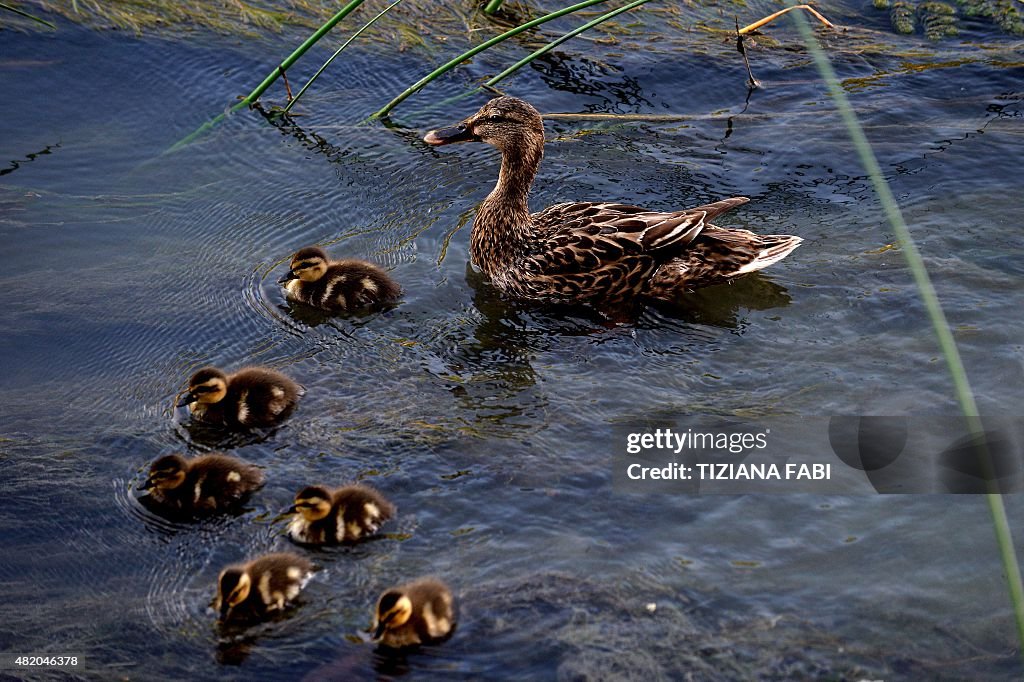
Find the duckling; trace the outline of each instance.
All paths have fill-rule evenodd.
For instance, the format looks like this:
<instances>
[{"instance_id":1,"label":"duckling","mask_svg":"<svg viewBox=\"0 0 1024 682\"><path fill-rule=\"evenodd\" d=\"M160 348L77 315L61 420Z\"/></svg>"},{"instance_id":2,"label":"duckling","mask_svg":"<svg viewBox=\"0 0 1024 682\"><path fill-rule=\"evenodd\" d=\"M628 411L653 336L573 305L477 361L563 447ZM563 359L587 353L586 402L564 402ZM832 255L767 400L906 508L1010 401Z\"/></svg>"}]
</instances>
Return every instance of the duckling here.
<instances>
[{"instance_id":1,"label":"duckling","mask_svg":"<svg viewBox=\"0 0 1024 682\"><path fill-rule=\"evenodd\" d=\"M482 142L498 147L503 157L497 184L478 209L470 237L470 258L500 291L515 298L551 303L595 305L600 309L629 307L634 301L675 302L695 288L727 282L780 261L801 244L801 238L789 235L759 235L743 229L717 227L711 220L749 201L746 197L735 197L684 210L661 212L609 201L561 203L531 214L526 200L542 159L545 141L542 117L531 104L513 97L499 97L488 102L476 113L452 127L430 131L423 140L433 146L462 142Z\"/></svg>"},{"instance_id":2,"label":"duckling","mask_svg":"<svg viewBox=\"0 0 1024 682\"><path fill-rule=\"evenodd\" d=\"M291 261L289 272L279 280L291 298L302 303L337 313L344 313L363 308L382 306L394 303L402 293L400 287L380 266L364 261L352 259L331 261L322 249L315 247L307 247L296 252Z\"/></svg>"},{"instance_id":3,"label":"duckling","mask_svg":"<svg viewBox=\"0 0 1024 682\"><path fill-rule=\"evenodd\" d=\"M435 578L423 578L388 590L382 594L377 604L373 627L374 631L373 640L379 640L382 645L389 648L401 648L442 641L451 635L456 625L452 594L447 585Z\"/></svg>"},{"instance_id":4,"label":"duckling","mask_svg":"<svg viewBox=\"0 0 1024 682\"><path fill-rule=\"evenodd\" d=\"M219 574L217 594L213 602L213 607L217 612L219 622L255 620L263 618L275 612L284 610L286 604L296 598L311 576L314 569L311 562L293 553L284 552L267 554L246 563L230 565Z\"/></svg>"},{"instance_id":5,"label":"duckling","mask_svg":"<svg viewBox=\"0 0 1024 682\"><path fill-rule=\"evenodd\" d=\"M210 454L188 459L177 453L158 458L151 466L147 480L142 488L149 491L145 505L158 513L197 516L226 511L236 508L255 490L263 484L263 473L259 468L241 460L222 454Z\"/></svg>"},{"instance_id":6,"label":"duckling","mask_svg":"<svg viewBox=\"0 0 1024 682\"><path fill-rule=\"evenodd\" d=\"M396 509L382 494L367 486L354 484L332 490L319 486L309 486L296 493L294 506L288 510L299 515L289 524L288 533L297 542L311 544L325 544L353 542L376 532L381 524L394 516Z\"/></svg>"},{"instance_id":7,"label":"duckling","mask_svg":"<svg viewBox=\"0 0 1024 682\"><path fill-rule=\"evenodd\" d=\"M244 368L230 375L215 367L205 367L196 372L190 379L188 391L179 403L179 407L187 405L195 418L201 421L220 424L233 428L266 427L278 424L286 419L294 408L301 393L300 387L292 380L280 372L265 367L252 367Z\"/></svg>"}]
</instances>

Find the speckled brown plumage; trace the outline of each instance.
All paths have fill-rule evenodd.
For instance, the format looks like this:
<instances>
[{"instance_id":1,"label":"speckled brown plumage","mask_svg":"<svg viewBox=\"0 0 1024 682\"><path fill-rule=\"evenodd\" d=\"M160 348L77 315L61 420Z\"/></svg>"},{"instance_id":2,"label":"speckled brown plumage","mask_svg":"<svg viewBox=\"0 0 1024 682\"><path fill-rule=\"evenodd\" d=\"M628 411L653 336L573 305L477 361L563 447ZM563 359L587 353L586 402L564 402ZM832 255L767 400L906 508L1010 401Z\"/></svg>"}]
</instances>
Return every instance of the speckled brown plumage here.
<instances>
[{"instance_id":1,"label":"speckled brown plumage","mask_svg":"<svg viewBox=\"0 0 1024 682\"><path fill-rule=\"evenodd\" d=\"M644 299L674 300L687 291L725 281L777 262L800 244L801 238L785 235L757 235L748 231L711 226L710 220L749 200L741 196L678 212L658 212L624 204L575 202L555 205L531 216L526 200L543 154L544 137L541 116L531 105L516 98L500 97L485 104L477 113L453 127L430 132L423 140L432 145L478 140L494 145L503 153L498 184L480 206L470 240L472 259L499 290L518 298L557 303L590 303L602 308L620 308Z\"/></svg>"}]
</instances>

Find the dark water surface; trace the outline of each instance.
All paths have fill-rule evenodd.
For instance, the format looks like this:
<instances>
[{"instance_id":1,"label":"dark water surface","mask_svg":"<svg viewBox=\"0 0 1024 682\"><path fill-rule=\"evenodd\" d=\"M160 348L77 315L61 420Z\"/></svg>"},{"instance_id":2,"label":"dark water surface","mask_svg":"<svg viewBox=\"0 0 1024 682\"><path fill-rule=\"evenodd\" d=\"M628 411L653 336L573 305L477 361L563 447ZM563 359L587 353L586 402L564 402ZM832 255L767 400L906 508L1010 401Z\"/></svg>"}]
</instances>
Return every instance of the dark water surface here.
<instances>
[{"instance_id":1,"label":"dark water surface","mask_svg":"<svg viewBox=\"0 0 1024 682\"><path fill-rule=\"evenodd\" d=\"M0 179L3 396L0 418L0 651L82 655L81 677L101 679L363 679L410 672L414 678L629 679L866 678L1015 679L1021 676L1012 617L985 500L970 496L630 496L611 492L609 427L667 415L956 414L958 408L932 332L890 229L811 62L800 51L760 51L755 63L766 87L747 98L736 57L628 53L612 59L587 40L505 84L544 111L683 114L684 121L554 121L531 205L607 198L669 210L742 193L753 199L722 224L803 236L804 246L766 274L696 294L678 312L648 312L633 326L509 306L467 269L469 225L456 230L493 184L500 159L486 146L432 149L418 141L426 129L463 118L485 100L478 96L424 111L494 70L487 59L468 66L403 105L392 128L362 120L427 69L422 56L357 46L302 101L294 126L272 126L254 112L241 113L177 154L162 152L253 84L297 39L142 39L63 26L56 35L1 32ZM1005 65L1022 46L980 25L947 46L962 62L939 69L901 70L902 60L833 53L860 116L935 281L983 413L1019 413L1024 375L1022 190L1024 68ZM278 514L302 485L359 478L382 489L400 509L387 537L355 547L309 552L323 569L287 618L230 636L217 632L208 604L221 566L287 544ZM309 390L290 423L270 435L223 444L197 440L172 402L196 366L268 364L290 373ZM153 518L133 498L149 463L161 454L220 447L265 467L268 483L240 517L186 527ZM330 319L289 307L275 283L290 252L312 243L386 264L407 291L396 309L356 319ZM381 660L362 639L380 590L423 573L446 577L464 605L456 637L401 661ZM1018 543L1024 543L1024 504L1006 499ZM939 49L920 38L900 38L902 48ZM795 42L795 29L784 23L776 32Z\"/></svg>"}]
</instances>

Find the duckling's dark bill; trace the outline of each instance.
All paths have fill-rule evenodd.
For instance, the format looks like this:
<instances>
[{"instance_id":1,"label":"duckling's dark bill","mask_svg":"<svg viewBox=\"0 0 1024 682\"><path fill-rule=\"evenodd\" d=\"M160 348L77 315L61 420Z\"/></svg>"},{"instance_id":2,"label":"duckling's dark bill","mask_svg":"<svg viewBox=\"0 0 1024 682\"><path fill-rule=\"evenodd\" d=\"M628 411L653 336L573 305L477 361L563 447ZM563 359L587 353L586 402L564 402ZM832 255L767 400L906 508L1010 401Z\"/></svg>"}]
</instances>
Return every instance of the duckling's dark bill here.
<instances>
[{"instance_id":1,"label":"duckling's dark bill","mask_svg":"<svg viewBox=\"0 0 1024 682\"><path fill-rule=\"evenodd\" d=\"M191 393L185 393L175 406L177 407L185 407L195 401L195 396Z\"/></svg>"},{"instance_id":2,"label":"duckling's dark bill","mask_svg":"<svg viewBox=\"0 0 1024 682\"><path fill-rule=\"evenodd\" d=\"M296 279L299 277L292 271L290 271L287 273L278 280L278 284L282 284L294 279Z\"/></svg>"},{"instance_id":3,"label":"duckling's dark bill","mask_svg":"<svg viewBox=\"0 0 1024 682\"><path fill-rule=\"evenodd\" d=\"M428 144L436 146L458 142L479 141L479 139L472 131L469 127L464 124L460 124L456 126L430 131L423 139Z\"/></svg>"}]
</instances>

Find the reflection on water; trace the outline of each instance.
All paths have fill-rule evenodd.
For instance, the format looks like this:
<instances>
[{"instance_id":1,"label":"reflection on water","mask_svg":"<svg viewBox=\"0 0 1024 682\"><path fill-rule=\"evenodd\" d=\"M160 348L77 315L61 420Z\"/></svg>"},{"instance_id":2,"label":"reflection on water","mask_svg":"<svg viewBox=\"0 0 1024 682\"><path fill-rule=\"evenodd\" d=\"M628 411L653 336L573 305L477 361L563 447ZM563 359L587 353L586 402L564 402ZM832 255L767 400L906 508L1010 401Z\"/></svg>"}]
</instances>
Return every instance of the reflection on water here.
<instances>
[{"instance_id":1,"label":"reflection on water","mask_svg":"<svg viewBox=\"0 0 1024 682\"><path fill-rule=\"evenodd\" d=\"M770 271L693 294L671 309L649 308L627 324L584 311L535 308L503 300L467 266L468 219L497 176L498 156L488 148L441 154L418 142L425 127L475 111L482 97L446 103L484 63L431 85L390 128L364 120L408 74L423 70L417 56L353 50L290 120L241 113L177 154L162 154L263 66L267 45L136 40L66 28L55 39L12 33L9 48L37 65L1 66L12 109L0 124L0 236L4 244L4 393L0 439L0 649L83 653L83 676L185 679L562 678L744 679L1020 678L1012 625L985 505L975 498L653 497L612 494L610 427L680 414L722 415L955 413L958 409L904 262L816 73L800 51L759 50L754 68L766 87L748 95L730 44L708 58L610 49L587 41L551 55L504 84L545 111L685 114L686 121L554 121L531 205L609 198L667 210L743 194L754 200L728 217L734 227L804 236L803 247ZM899 57L835 53L841 76L883 76L853 89L858 111L936 282L980 403L995 413L1019 399L1021 319L1012 293L1020 288L1022 236L1013 227L1020 187L1020 68L996 58L1011 47L999 43L992 53L943 70L907 70ZM298 604L279 620L237 632L218 631L208 606L221 567L264 552L290 548L280 514L304 484L366 480L392 498L400 512L384 538L352 547L308 552L320 570ZM153 516L135 496L149 464L160 454L224 449L263 468L268 482L238 515L183 524ZM230 435L193 422L172 407L190 373L203 364L265 364L284 369L308 390L292 419L277 430ZM385 265L405 289L399 306L363 316L333 317L286 302L274 274L298 247L316 243ZM365 639L373 604L383 588L429 573L446 577L462 602L458 633L449 642L402 658L383 656ZM189 107L165 107L166 94L186 88Z\"/></svg>"}]
</instances>

